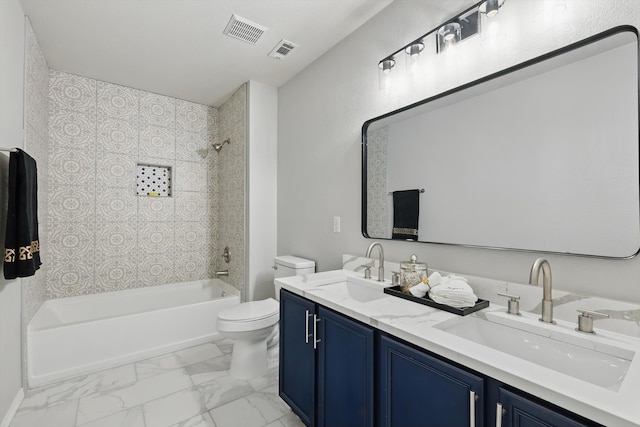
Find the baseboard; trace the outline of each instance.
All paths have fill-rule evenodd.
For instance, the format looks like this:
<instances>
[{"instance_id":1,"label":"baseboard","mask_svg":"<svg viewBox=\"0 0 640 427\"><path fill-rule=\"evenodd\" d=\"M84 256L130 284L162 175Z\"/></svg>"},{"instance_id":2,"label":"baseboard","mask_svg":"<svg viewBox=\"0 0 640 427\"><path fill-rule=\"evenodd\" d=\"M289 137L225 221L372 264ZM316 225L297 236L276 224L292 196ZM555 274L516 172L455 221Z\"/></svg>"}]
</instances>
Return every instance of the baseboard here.
<instances>
[{"instance_id":1,"label":"baseboard","mask_svg":"<svg viewBox=\"0 0 640 427\"><path fill-rule=\"evenodd\" d=\"M20 388L15 397L7 412L4 417L0 423L0 427L9 427L10 424L24 398L24 389Z\"/></svg>"}]
</instances>

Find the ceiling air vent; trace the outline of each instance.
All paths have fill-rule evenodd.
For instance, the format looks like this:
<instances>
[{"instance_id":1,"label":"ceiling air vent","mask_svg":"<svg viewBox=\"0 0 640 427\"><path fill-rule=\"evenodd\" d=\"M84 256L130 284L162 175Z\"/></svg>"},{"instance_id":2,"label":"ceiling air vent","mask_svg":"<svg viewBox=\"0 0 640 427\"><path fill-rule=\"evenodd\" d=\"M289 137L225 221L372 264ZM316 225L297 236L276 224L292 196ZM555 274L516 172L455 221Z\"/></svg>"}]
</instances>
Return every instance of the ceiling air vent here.
<instances>
[{"instance_id":1,"label":"ceiling air vent","mask_svg":"<svg viewBox=\"0 0 640 427\"><path fill-rule=\"evenodd\" d=\"M269 54L269 56L280 60L284 60L294 49L300 46L284 39L279 42Z\"/></svg>"},{"instance_id":2,"label":"ceiling air vent","mask_svg":"<svg viewBox=\"0 0 640 427\"><path fill-rule=\"evenodd\" d=\"M255 44L262 35L268 28L260 25L236 15L233 14L223 33L230 36L251 44Z\"/></svg>"}]
</instances>

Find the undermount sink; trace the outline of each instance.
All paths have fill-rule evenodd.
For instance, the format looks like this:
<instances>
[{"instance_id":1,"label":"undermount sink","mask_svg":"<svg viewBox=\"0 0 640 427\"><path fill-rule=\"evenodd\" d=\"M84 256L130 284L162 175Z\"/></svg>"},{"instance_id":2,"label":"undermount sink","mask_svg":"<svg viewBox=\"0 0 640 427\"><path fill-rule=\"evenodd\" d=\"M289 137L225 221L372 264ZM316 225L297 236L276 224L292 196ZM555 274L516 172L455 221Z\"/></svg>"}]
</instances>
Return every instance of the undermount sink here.
<instances>
[{"instance_id":1,"label":"undermount sink","mask_svg":"<svg viewBox=\"0 0 640 427\"><path fill-rule=\"evenodd\" d=\"M387 282L378 282L372 279L367 279L356 277L348 277L346 281L319 286L317 289L323 292L327 292L341 298L350 298L360 302L368 302L387 296L384 293L384 288L390 284Z\"/></svg>"},{"instance_id":2,"label":"undermount sink","mask_svg":"<svg viewBox=\"0 0 640 427\"><path fill-rule=\"evenodd\" d=\"M541 324L536 316L528 313L518 316L509 315L501 312L485 312L446 321L434 327L459 337L508 354L516 357L610 390L617 391L623 382L635 353L622 343L595 335L582 335L567 326Z\"/></svg>"}]
</instances>

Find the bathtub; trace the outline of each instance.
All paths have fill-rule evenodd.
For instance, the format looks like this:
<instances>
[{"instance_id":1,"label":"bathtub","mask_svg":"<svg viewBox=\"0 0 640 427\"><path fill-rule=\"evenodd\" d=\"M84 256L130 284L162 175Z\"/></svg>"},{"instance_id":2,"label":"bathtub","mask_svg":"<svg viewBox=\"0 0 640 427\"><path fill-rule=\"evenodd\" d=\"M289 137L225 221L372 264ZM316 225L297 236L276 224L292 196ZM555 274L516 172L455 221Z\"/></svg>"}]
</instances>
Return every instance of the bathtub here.
<instances>
[{"instance_id":1,"label":"bathtub","mask_svg":"<svg viewBox=\"0 0 640 427\"><path fill-rule=\"evenodd\" d=\"M216 326L217 314L222 310L240 303L240 296L238 290L218 279L189 282L126 290L99 294L48 300L43 304L27 327L28 377L30 388L67 377L74 376L177 350L209 341L218 336Z\"/></svg>"}]
</instances>

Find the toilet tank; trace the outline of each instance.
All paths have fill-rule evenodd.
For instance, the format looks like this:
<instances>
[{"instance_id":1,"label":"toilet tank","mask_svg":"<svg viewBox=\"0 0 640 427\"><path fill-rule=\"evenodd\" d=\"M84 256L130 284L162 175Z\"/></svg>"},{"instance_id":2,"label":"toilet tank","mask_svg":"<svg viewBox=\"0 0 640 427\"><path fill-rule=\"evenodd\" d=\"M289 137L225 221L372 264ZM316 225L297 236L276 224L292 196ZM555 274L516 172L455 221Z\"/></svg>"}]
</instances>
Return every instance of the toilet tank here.
<instances>
[{"instance_id":1,"label":"toilet tank","mask_svg":"<svg viewBox=\"0 0 640 427\"><path fill-rule=\"evenodd\" d=\"M291 276L309 274L315 272L315 262L311 260L289 255L275 257L274 262L275 273L274 278L288 277ZM276 282L275 287L275 291L276 299L279 300L280 292L280 287Z\"/></svg>"}]
</instances>

